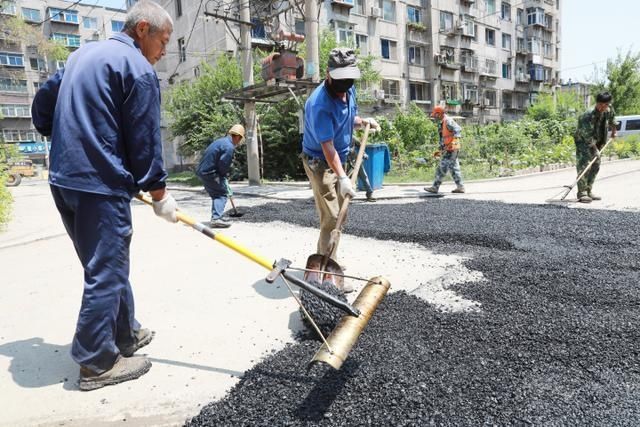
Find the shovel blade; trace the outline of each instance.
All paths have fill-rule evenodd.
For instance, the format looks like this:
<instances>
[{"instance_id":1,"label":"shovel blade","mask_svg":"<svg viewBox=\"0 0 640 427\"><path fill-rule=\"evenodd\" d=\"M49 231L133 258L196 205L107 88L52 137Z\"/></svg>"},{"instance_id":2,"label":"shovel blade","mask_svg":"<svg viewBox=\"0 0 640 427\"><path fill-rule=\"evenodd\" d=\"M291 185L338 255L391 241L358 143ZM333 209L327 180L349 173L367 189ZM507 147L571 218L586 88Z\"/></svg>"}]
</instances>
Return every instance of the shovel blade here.
<instances>
[{"instance_id":1,"label":"shovel blade","mask_svg":"<svg viewBox=\"0 0 640 427\"><path fill-rule=\"evenodd\" d=\"M306 270L322 270L328 273L321 273L313 271L306 271L304 275L304 280L308 282L322 283L326 281L331 281L338 289L342 289L344 280L342 276L343 272L340 266L332 259L321 254L313 254L308 257L306 265ZM323 265L326 261L326 265L323 269ZM330 273L336 273L336 276Z\"/></svg>"}]
</instances>

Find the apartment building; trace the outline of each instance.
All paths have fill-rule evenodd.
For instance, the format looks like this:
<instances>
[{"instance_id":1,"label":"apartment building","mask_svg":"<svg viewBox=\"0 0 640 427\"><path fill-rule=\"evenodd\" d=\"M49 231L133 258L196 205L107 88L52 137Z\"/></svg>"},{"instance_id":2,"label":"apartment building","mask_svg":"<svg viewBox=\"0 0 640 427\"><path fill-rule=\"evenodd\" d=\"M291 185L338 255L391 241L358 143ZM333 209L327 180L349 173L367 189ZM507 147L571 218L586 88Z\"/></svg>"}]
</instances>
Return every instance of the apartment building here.
<instances>
[{"instance_id":1,"label":"apartment building","mask_svg":"<svg viewBox=\"0 0 640 427\"><path fill-rule=\"evenodd\" d=\"M18 41L6 35L6 31L12 27L10 20L17 17L21 19L47 39L58 42L71 51L75 50L83 44L109 38L112 34L121 30L124 24L125 10L107 8L81 3L72 3L60 0L24 0L8 1L4 0L0 12L0 59L0 107L2 114L0 121L1 135L5 143L17 144L20 152L35 161L42 163L47 152L46 141L40 136L31 123L31 103L38 88L54 73L65 65L64 61L55 61L41 54L37 48L24 41Z\"/></svg>"},{"instance_id":2,"label":"apartment building","mask_svg":"<svg viewBox=\"0 0 640 427\"><path fill-rule=\"evenodd\" d=\"M376 88L360 88L364 98L377 100L376 109L386 110L412 101L428 110L435 104L444 104L454 114L482 123L519 118L541 91L549 90L559 83L560 47L560 0L404 0L326 0L320 20L334 30L338 41L358 47L362 54L371 54L378 58L375 64L384 79Z\"/></svg>"}]
</instances>

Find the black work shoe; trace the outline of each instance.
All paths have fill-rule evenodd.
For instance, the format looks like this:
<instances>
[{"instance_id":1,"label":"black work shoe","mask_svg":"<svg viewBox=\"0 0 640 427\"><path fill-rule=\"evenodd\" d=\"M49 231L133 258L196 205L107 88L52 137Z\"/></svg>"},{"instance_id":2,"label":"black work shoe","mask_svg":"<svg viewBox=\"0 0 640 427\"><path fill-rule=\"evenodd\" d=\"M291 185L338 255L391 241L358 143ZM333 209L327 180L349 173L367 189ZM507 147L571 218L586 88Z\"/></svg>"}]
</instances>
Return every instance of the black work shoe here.
<instances>
[{"instance_id":1,"label":"black work shoe","mask_svg":"<svg viewBox=\"0 0 640 427\"><path fill-rule=\"evenodd\" d=\"M366 201L369 202L375 202L378 200L372 196L372 193L368 193L367 195L366 193Z\"/></svg>"},{"instance_id":2,"label":"black work shoe","mask_svg":"<svg viewBox=\"0 0 640 427\"><path fill-rule=\"evenodd\" d=\"M434 194L438 193L438 187L432 186L430 187L424 187L424 190L430 193L434 193Z\"/></svg>"},{"instance_id":3,"label":"black work shoe","mask_svg":"<svg viewBox=\"0 0 640 427\"><path fill-rule=\"evenodd\" d=\"M115 385L127 381L136 379L148 372L152 364L145 356L136 356L127 358L119 357L113 367L109 370L101 374L97 374L87 368L81 366L80 371L79 387L81 391L88 391L98 389L110 385Z\"/></svg>"},{"instance_id":4,"label":"black work shoe","mask_svg":"<svg viewBox=\"0 0 640 427\"><path fill-rule=\"evenodd\" d=\"M459 186L457 186L456 189L452 190L452 193L465 193L465 187L461 185Z\"/></svg>"},{"instance_id":5,"label":"black work shoe","mask_svg":"<svg viewBox=\"0 0 640 427\"><path fill-rule=\"evenodd\" d=\"M210 223L210 227L215 228L227 228L231 226L231 221L224 217L220 217L222 218L215 219L211 219Z\"/></svg>"},{"instance_id":6,"label":"black work shoe","mask_svg":"<svg viewBox=\"0 0 640 427\"><path fill-rule=\"evenodd\" d=\"M131 357L137 351L141 348L149 344L155 336L155 332L145 328L143 328L135 332L135 343L129 346L121 348L119 347L121 355L124 357Z\"/></svg>"},{"instance_id":7,"label":"black work shoe","mask_svg":"<svg viewBox=\"0 0 640 427\"><path fill-rule=\"evenodd\" d=\"M578 196L578 201L582 203L591 203L593 199L587 195L585 194L583 194Z\"/></svg>"}]
</instances>

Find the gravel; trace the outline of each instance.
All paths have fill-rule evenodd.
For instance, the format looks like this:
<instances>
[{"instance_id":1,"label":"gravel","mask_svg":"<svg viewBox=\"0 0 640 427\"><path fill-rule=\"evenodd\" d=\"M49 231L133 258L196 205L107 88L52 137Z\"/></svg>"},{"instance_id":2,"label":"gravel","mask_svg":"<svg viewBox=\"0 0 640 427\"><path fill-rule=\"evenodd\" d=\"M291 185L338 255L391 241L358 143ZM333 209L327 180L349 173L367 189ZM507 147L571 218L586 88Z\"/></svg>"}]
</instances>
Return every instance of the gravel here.
<instances>
[{"instance_id":1,"label":"gravel","mask_svg":"<svg viewBox=\"0 0 640 427\"><path fill-rule=\"evenodd\" d=\"M307 372L307 364L320 344L306 338L264 359L247 373L224 399L209 404L187 424L192 426L243 425L589 425L640 425L640 242L638 213L574 209L553 206L517 205L444 198L412 204L351 205L349 217L358 218L345 226L344 233L420 244L438 253L463 253L469 257L466 267L483 272L486 281L456 284L453 289L465 298L480 302L479 311L444 312L418 298L399 292L386 296L340 371L316 367ZM298 225L318 226L312 202L262 205L246 220L266 222L285 219Z\"/></svg>"},{"instance_id":2,"label":"gravel","mask_svg":"<svg viewBox=\"0 0 640 427\"><path fill-rule=\"evenodd\" d=\"M316 325L320 330L323 336L327 337L345 314L341 309L335 307L311 293L300 288L299 298L301 303L313 319ZM312 282L311 284L346 303L347 299L342 291L337 288L330 279L323 282ZM303 315L302 309L298 309L305 325L309 330L311 338L321 339L304 314Z\"/></svg>"}]
</instances>

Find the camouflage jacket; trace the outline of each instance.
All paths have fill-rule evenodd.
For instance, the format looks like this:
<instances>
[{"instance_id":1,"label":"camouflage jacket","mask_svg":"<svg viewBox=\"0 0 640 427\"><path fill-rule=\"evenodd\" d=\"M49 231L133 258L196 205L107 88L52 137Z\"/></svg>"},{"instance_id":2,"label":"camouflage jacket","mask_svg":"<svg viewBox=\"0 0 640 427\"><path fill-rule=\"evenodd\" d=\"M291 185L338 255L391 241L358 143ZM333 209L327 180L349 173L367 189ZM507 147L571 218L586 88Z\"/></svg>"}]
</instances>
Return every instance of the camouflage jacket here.
<instances>
[{"instance_id":1,"label":"camouflage jacket","mask_svg":"<svg viewBox=\"0 0 640 427\"><path fill-rule=\"evenodd\" d=\"M615 119L615 112L612 106L609 106L608 110L601 113L594 109L579 116L577 128L574 138L577 143L589 144L594 141L599 148L606 143L608 132L616 126Z\"/></svg>"}]
</instances>

